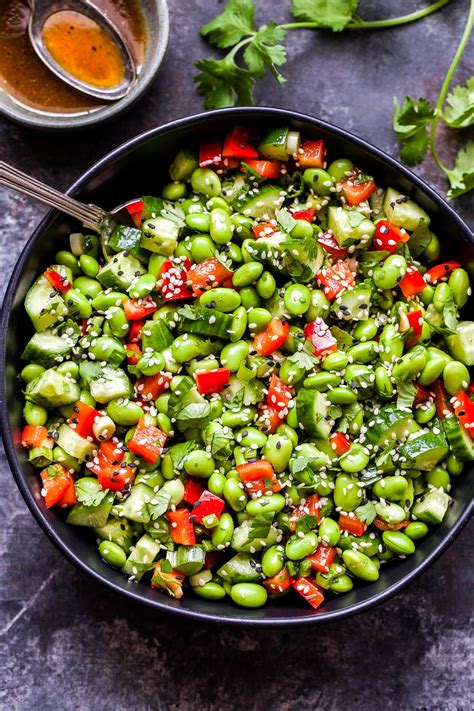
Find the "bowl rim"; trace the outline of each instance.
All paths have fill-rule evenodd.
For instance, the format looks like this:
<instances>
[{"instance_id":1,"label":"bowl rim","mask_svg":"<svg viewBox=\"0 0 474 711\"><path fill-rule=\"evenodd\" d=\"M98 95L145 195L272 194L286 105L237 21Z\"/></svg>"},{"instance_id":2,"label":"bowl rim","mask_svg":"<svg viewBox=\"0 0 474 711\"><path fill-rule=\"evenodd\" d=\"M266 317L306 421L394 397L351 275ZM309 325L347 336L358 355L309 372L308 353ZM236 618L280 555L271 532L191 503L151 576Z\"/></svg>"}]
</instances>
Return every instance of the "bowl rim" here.
<instances>
[{"instance_id":1,"label":"bowl rim","mask_svg":"<svg viewBox=\"0 0 474 711\"><path fill-rule=\"evenodd\" d=\"M130 91L121 99L112 103L107 103L95 109L84 113L58 114L36 111L30 107L14 100L10 95L7 90L0 87L0 115L22 126L47 132L61 132L85 129L111 121L133 106L149 88L156 76L164 58L169 39L170 26L167 0L153 0L156 7L156 17L158 21L158 31L155 36L155 49Z\"/></svg>"},{"instance_id":2,"label":"bowl rim","mask_svg":"<svg viewBox=\"0 0 474 711\"><path fill-rule=\"evenodd\" d=\"M132 600L163 612L203 622L234 626L263 627L297 627L305 625L325 623L342 619L361 612L389 599L428 569L452 543L470 519L474 510L474 500L467 502L457 521L433 550L411 571L390 586L364 600L339 610L322 611L290 618L284 615L260 619L244 616L245 612L236 608L235 614L228 616L171 606L165 599L143 597L138 588L123 589L89 566L69 548L55 531L41 511L24 477L16 453L7 415L6 402L6 355L7 334L13 300L23 268L47 225L59 212L51 208L45 215L25 245L15 265L7 286L3 303L0 330L0 367L4 374L0 381L0 416L4 446L13 477L29 509L41 528L57 548L78 568L109 588ZM199 113L177 119L139 134L123 143L98 160L74 182L67 191L67 195L74 195L109 162L123 155L150 138L178 129L188 127L214 117L219 118L247 117L252 114L266 116L271 120L279 119L300 121L328 131L333 135L351 141L355 146L366 150L398 171L417 188L426 194L455 221L467 240L474 243L474 238L470 229L449 204L432 188L410 170L380 149L348 131L321 119L287 109L268 107L234 107Z\"/></svg>"}]
</instances>

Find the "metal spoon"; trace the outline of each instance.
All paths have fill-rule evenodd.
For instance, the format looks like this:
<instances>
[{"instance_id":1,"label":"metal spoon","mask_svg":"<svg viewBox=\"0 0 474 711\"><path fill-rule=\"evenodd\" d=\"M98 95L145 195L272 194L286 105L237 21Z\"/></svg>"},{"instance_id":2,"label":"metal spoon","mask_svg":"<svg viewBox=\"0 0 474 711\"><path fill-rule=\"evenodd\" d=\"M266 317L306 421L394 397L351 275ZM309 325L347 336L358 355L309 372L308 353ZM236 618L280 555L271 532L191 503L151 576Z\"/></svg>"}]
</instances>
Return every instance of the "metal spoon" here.
<instances>
[{"instance_id":1,"label":"metal spoon","mask_svg":"<svg viewBox=\"0 0 474 711\"><path fill-rule=\"evenodd\" d=\"M82 203L37 180L4 162L0 160L0 183L21 193L39 200L79 220L84 227L100 232L105 242L116 223L128 225L133 224L125 204L116 208L110 213L95 205Z\"/></svg>"},{"instance_id":2,"label":"metal spoon","mask_svg":"<svg viewBox=\"0 0 474 711\"><path fill-rule=\"evenodd\" d=\"M135 63L125 41L106 15L86 0L28 0L31 10L28 29L30 40L35 51L46 66L61 79L71 86L88 95L107 101L113 101L123 98L129 91L136 77ZM43 35L43 27L48 18L61 11L73 11L86 16L99 25L102 30L108 34L117 47L121 55L124 69L124 77L120 84L111 88L102 88L96 87L82 81L65 70L52 56L45 45Z\"/></svg>"}]
</instances>

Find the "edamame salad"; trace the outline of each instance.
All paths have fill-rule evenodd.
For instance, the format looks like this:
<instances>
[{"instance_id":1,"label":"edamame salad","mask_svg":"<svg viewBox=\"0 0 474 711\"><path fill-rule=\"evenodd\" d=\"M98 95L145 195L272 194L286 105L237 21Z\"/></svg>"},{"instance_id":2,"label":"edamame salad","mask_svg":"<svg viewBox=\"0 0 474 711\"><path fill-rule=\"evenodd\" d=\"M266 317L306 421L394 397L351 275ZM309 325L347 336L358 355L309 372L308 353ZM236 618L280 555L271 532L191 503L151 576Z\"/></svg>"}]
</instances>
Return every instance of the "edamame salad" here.
<instances>
[{"instance_id":1,"label":"edamame salad","mask_svg":"<svg viewBox=\"0 0 474 711\"><path fill-rule=\"evenodd\" d=\"M211 136L194 146L182 146L169 168L170 179L158 197L147 195L129 204L130 226L107 223L100 235L71 233L69 251L59 251L29 289L24 304L34 329L23 353L24 428L21 441L38 473L45 504L90 536L105 563L165 595L229 601L245 608L255 608L287 596L318 609L326 600L382 578L384 566L415 553L416 545L445 518L465 463L474 459L474 390L469 369L474 363L474 324L461 314L471 294L468 273L457 260L441 261L436 224L419 204L335 151L329 156L324 142L279 125L261 136L246 126L235 126L224 136Z\"/></svg>"}]
</instances>

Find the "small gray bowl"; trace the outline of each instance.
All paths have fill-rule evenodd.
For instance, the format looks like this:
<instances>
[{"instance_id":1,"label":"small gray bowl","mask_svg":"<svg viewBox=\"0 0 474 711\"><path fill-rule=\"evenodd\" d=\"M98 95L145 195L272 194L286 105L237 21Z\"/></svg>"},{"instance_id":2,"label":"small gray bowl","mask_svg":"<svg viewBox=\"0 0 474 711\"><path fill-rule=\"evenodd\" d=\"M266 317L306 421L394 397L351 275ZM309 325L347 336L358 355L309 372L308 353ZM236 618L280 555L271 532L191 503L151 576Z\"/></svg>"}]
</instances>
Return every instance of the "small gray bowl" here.
<instances>
[{"instance_id":1,"label":"small gray bowl","mask_svg":"<svg viewBox=\"0 0 474 711\"><path fill-rule=\"evenodd\" d=\"M162 62L169 38L169 14L166 0L142 0L139 5L145 17L148 33L146 51L141 71L134 85L128 94L121 100L88 111L75 114L54 114L35 110L17 102L0 86L0 114L9 118L23 125L41 130L66 130L77 129L95 125L113 118L129 108L144 94L153 80Z\"/></svg>"}]
</instances>

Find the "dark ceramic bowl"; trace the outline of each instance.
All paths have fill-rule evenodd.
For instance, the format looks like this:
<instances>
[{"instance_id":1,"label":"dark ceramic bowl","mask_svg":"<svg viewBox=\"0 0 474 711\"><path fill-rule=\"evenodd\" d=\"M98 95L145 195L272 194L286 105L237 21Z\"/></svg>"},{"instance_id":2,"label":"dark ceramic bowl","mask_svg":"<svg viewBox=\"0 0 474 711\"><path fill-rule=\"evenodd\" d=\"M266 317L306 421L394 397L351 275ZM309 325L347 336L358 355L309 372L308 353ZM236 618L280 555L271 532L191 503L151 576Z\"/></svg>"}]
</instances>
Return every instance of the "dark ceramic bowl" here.
<instances>
[{"instance_id":1,"label":"dark ceramic bowl","mask_svg":"<svg viewBox=\"0 0 474 711\"><path fill-rule=\"evenodd\" d=\"M75 565L114 590L161 612L169 612L198 620L253 626L293 626L326 622L365 610L390 597L427 569L453 541L470 517L474 487L473 466L455 481L454 502L442 524L432 529L429 536L418 544L414 555L386 566L378 582L358 585L352 592L328 601L315 612L295 595L257 610L246 610L235 607L230 601L212 602L197 599L191 595L177 601L143 584L134 583L102 561L92 537L83 530L66 524L58 512L46 509L41 494L38 474L29 464L20 443L22 408L17 376L21 368L20 355L32 329L23 307L24 297L35 276L59 249L67 248L68 234L78 228L77 222L51 210L30 239L16 265L6 294L1 329L2 364L5 368L1 394L3 402L1 414L6 451L15 480L28 506L41 527L53 542ZM68 192L86 202L92 202L109 209L144 193L159 193L160 185L168 180L167 168L179 147L200 137L224 133L231 125L246 123L258 130L281 124L303 131L305 136L324 139L332 156L348 156L365 171L374 175L381 184L392 185L412 197L431 214L433 226L443 243L446 256L459 258L464 264L474 259L474 241L470 231L447 203L411 172L387 155L346 131L316 119L289 111L267 108L221 110L179 120L148 132L129 141L98 162Z\"/></svg>"}]
</instances>

